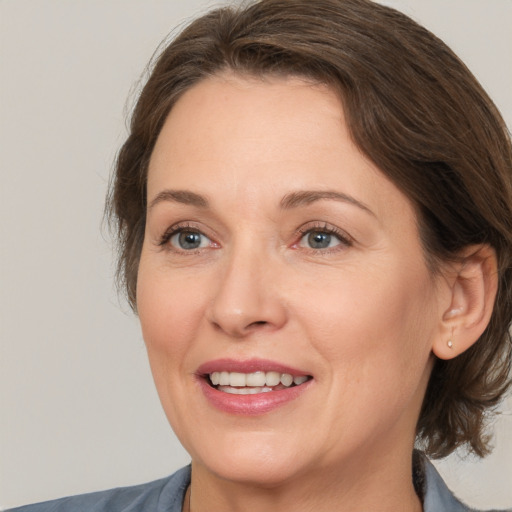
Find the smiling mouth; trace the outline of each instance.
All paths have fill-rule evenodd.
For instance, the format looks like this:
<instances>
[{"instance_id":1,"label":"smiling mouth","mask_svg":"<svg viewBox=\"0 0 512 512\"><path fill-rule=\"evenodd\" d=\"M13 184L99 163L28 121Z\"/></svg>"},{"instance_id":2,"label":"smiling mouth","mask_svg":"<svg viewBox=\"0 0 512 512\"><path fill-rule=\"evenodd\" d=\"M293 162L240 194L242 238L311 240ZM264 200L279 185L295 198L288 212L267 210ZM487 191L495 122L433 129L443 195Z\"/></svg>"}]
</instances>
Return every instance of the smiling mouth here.
<instances>
[{"instance_id":1,"label":"smiling mouth","mask_svg":"<svg viewBox=\"0 0 512 512\"><path fill-rule=\"evenodd\" d=\"M294 375L287 373L281 373L274 371L259 371L248 373L221 371L216 371L205 375L206 379L210 386L224 393L246 395L264 393L286 389L299 386L312 379L309 375Z\"/></svg>"}]
</instances>

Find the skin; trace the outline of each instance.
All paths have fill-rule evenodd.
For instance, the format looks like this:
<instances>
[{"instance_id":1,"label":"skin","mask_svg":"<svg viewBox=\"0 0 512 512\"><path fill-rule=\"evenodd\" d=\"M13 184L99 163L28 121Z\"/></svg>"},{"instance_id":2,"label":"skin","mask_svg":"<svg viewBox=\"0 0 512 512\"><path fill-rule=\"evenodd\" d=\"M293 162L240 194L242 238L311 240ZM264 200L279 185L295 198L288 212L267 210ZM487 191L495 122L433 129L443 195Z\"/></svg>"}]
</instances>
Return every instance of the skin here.
<instances>
[{"instance_id":1,"label":"skin","mask_svg":"<svg viewBox=\"0 0 512 512\"><path fill-rule=\"evenodd\" d=\"M192 458L191 509L195 512L210 510L378 511L422 510L411 483L411 458L416 424L431 369L433 345L447 339L446 314L453 301L450 281L429 273L419 238L416 215L408 199L360 152L350 139L339 98L326 87L295 78L248 78L226 74L206 79L185 93L172 110L158 138L149 166L147 223L138 276L137 305L156 387L170 423ZM248 359L267 358L302 370L314 378L308 390L297 399L269 413L250 417L220 412L205 399L197 383L196 370L202 364L217 358ZM283 209L281 202L290 192L331 190L357 201L325 198ZM162 236L174 226L201 233L201 247L192 251L181 248L178 235L162 241ZM197 193L209 201L207 206L165 198L154 203L159 194L169 189ZM310 248L307 233L336 230L327 249Z\"/></svg>"}]
</instances>

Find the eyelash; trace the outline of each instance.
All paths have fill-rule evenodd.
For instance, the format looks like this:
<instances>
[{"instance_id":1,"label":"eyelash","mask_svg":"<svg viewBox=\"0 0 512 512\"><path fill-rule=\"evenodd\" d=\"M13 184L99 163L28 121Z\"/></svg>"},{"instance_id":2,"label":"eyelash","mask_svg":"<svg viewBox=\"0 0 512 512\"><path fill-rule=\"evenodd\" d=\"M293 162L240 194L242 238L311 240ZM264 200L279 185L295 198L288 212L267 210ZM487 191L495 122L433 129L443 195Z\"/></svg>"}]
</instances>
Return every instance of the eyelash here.
<instances>
[{"instance_id":1,"label":"eyelash","mask_svg":"<svg viewBox=\"0 0 512 512\"><path fill-rule=\"evenodd\" d=\"M335 236L340 242L341 247L337 246L331 248L317 249L304 247L303 249L311 252L327 254L334 252L353 245L353 239L340 229L326 223L323 222L319 223L308 224L300 228L296 232L296 237L298 240L291 246L296 249L303 237L309 233L316 232ZM188 250L174 248L169 242L174 236L182 232L196 233L211 239L199 229L190 223L186 222L174 225L167 229L160 238L158 242L158 247L163 247L167 246L172 251L182 254L194 254L205 248L192 249Z\"/></svg>"},{"instance_id":2,"label":"eyelash","mask_svg":"<svg viewBox=\"0 0 512 512\"><path fill-rule=\"evenodd\" d=\"M176 235L182 232L196 233L206 237L206 238L211 239L196 227L189 223L181 223L172 226L166 230L160 238L158 242L158 246L163 247L167 247L168 249L181 254L194 254L204 248L193 249L191 250L181 250L174 247L169 243L172 238Z\"/></svg>"},{"instance_id":3,"label":"eyelash","mask_svg":"<svg viewBox=\"0 0 512 512\"><path fill-rule=\"evenodd\" d=\"M328 254L347 247L351 247L353 245L354 241L347 233L335 227L324 222L308 224L298 229L297 232L298 241L292 245L296 248L299 243L306 234L314 232L323 233L335 236L340 242L341 247L336 246L332 248L321 249L307 248L304 249L318 253Z\"/></svg>"}]
</instances>

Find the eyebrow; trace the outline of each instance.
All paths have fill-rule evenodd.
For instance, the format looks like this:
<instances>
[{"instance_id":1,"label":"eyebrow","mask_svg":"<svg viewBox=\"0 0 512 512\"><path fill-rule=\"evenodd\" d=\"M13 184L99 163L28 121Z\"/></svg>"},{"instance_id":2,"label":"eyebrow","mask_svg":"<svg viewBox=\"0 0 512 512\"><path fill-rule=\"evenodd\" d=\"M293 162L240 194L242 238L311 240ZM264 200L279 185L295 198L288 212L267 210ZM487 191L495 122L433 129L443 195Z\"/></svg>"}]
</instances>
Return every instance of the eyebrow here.
<instances>
[{"instance_id":1,"label":"eyebrow","mask_svg":"<svg viewBox=\"0 0 512 512\"><path fill-rule=\"evenodd\" d=\"M310 204L320 200L330 200L339 201L351 204L374 216L375 216L374 212L364 203L347 194L330 190L313 190L309 191L299 191L290 193L284 196L280 203L281 209L290 209Z\"/></svg>"},{"instance_id":2,"label":"eyebrow","mask_svg":"<svg viewBox=\"0 0 512 512\"><path fill-rule=\"evenodd\" d=\"M296 191L285 195L280 202L281 209L291 209L310 204L322 200L333 200L351 204L374 216L376 216L367 205L347 194L330 190L323 191L310 190L306 191ZM198 207L204 209L209 208L209 202L204 196L187 190L176 190L166 189L157 194L152 200L148 207L148 211L161 202L175 202Z\"/></svg>"},{"instance_id":3,"label":"eyebrow","mask_svg":"<svg viewBox=\"0 0 512 512\"><path fill-rule=\"evenodd\" d=\"M156 205L162 202L175 202L183 204L195 206L201 208L207 208L209 204L207 199L203 196L196 193L184 190L174 190L166 189L157 194L152 200L148 206L148 210L152 209Z\"/></svg>"}]
</instances>

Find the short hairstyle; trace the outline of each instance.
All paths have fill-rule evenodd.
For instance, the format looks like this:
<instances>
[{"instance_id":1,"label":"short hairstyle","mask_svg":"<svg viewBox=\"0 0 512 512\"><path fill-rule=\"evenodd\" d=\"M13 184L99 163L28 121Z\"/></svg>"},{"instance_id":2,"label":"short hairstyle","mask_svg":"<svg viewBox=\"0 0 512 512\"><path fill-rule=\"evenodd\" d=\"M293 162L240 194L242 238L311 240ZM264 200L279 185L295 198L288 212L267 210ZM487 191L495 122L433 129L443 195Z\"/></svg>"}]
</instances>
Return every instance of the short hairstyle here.
<instances>
[{"instance_id":1,"label":"short hairstyle","mask_svg":"<svg viewBox=\"0 0 512 512\"><path fill-rule=\"evenodd\" d=\"M118 278L132 308L136 311L136 281L146 222L146 187L148 164L157 138L169 112L182 94L200 81L226 70L244 76L297 76L330 86L340 97L351 136L361 151L409 198L417 212L420 235L427 264L433 273L439 271L441 262L456 259L461 250L474 244L489 244L496 252L498 264L498 292L490 323L478 341L471 348L452 360L436 359L417 426L417 440L431 457L443 457L463 444L481 457L490 450L485 430L486 421L509 387L512 347L509 329L512 317L512 151L509 133L496 107L468 69L443 42L401 12L366 0L262 0L244 6L215 9L191 23L160 52L147 82L141 92L132 115L129 136L119 152L107 204L107 215L114 227L118 243Z\"/></svg>"}]
</instances>

